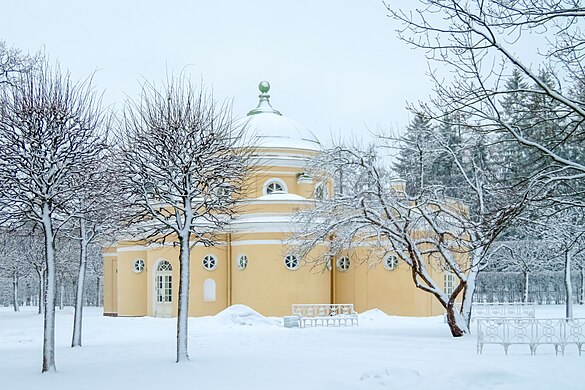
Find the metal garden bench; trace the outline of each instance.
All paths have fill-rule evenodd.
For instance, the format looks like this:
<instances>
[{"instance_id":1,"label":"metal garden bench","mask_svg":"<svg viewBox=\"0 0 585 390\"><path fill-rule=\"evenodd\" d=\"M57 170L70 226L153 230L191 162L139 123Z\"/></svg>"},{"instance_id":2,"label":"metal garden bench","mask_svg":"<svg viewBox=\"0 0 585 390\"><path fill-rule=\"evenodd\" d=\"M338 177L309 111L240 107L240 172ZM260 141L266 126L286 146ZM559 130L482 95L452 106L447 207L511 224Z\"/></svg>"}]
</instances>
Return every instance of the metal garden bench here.
<instances>
[{"instance_id":1,"label":"metal garden bench","mask_svg":"<svg viewBox=\"0 0 585 390\"><path fill-rule=\"evenodd\" d=\"M292 316L284 318L285 327L295 326L295 321L301 327L305 327L310 326L314 327L319 326L349 326L358 325L358 314L354 311L353 304L292 304Z\"/></svg>"}]
</instances>

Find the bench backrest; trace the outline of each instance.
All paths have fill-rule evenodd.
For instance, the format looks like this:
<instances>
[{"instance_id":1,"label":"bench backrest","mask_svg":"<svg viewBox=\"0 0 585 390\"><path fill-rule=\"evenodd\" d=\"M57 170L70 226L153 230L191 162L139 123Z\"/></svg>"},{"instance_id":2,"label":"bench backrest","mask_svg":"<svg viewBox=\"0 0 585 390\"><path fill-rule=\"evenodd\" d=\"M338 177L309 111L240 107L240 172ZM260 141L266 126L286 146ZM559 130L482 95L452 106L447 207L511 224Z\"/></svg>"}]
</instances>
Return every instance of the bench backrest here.
<instances>
[{"instance_id":1,"label":"bench backrest","mask_svg":"<svg viewBox=\"0 0 585 390\"><path fill-rule=\"evenodd\" d=\"M294 315L298 315L302 317L330 317L340 315L356 315L358 314L354 311L353 304L292 304L292 312Z\"/></svg>"}]
</instances>

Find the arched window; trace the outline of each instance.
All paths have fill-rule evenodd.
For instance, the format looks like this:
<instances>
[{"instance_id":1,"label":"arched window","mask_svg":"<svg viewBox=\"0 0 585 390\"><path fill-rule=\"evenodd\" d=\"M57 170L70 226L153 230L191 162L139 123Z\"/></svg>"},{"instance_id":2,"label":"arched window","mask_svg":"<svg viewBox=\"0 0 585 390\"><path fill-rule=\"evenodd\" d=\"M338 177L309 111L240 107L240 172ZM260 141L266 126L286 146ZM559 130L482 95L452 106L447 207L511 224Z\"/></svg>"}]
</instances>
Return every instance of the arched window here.
<instances>
[{"instance_id":1,"label":"arched window","mask_svg":"<svg viewBox=\"0 0 585 390\"><path fill-rule=\"evenodd\" d=\"M169 305L172 301L172 290L173 286L172 277L172 265L167 260L163 260L158 263L155 274L155 287L156 301L157 305L155 305L155 316L162 316L164 317L172 315L170 311L171 306Z\"/></svg>"},{"instance_id":2,"label":"arched window","mask_svg":"<svg viewBox=\"0 0 585 390\"><path fill-rule=\"evenodd\" d=\"M203 297L204 301L209 302L215 302L216 300L216 284L214 280L212 279L206 279L203 284Z\"/></svg>"},{"instance_id":3,"label":"arched window","mask_svg":"<svg viewBox=\"0 0 585 390\"><path fill-rule=\"evenodd\" d=\"M247 267L248 263L248 257L245 255L239 255L236 261L236 265L238 270L243 270Z\"/></svg>"},{"instance_id":4,"label":"arched window","mask_svg":"<svg viewBox=\"0 0 585 390\"><path fill-rule=\"evenodd\" d=\"M295 270L299 268L300 264L300 262L296 255L286 255L284 259L284 263L286 267L290 270Z\"/></svg>"},{"instance_id":5,"label":"arched window","mask_svg":"<svg viewBox=\"0 0 585 390\"><path fill-rule=\"evenodd\" d=\"M395 269L398 265L398 258L394 255L389 255L384 258L384 266L387 270L391 271Z\"/></svg>"},{"instance_id":6,"label":"arched window","mask_svg":"<svg viewBox=\"0 0 585 390\"><path fill-rule=\"evenodd\" d=\"M337 269L341 272L346 272L348 269L349 271L350 263L350 259L347 257L342 257L338 259L337 260Z\"/></svg>"},{"instance_id":7,"label":"arched window","mask_svg":"<svg viewBox=\"0 0 585 390\"><path fill-rule=\"evenodd\" d=\"M158 264L157 271L172 271L172 266L169 261L163 260Z\"/></svg>"},{"instance_id":8,"label":"arched window","mask_svg":"<svg viewBox=\"0 0 585 390\"><path fill-rule=\"evenodd\" d=\"M263 193L264 195L268 195L276 193L287 193L288 189L285 182L283 180L276 178L271 178L264 183L263 188Z\"/></svg>"},{"instance_id":9,"label":"arched window","mask_svg":"<svg viewBox=\"0 0 585 390\"><path fill-rule=\"evenodd\" d=\"M202 264L205 269L209 271L211 271L217 268L218 262L215 256L211 255L206 255L202 260Z\"/></svg>"}]
</instances>

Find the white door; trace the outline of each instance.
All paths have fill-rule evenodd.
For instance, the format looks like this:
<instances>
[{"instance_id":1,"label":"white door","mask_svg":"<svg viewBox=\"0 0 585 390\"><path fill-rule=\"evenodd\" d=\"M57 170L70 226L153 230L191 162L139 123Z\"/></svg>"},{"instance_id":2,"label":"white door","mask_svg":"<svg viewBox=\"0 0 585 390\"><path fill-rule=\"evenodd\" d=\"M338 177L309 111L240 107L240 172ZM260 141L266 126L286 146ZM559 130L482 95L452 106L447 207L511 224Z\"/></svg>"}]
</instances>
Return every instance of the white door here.
<instances>
[{"instance_id":1,"label":"white door","mask_svg":"<svg viewBox=\"0 0 585 390\"><path fill-rule=\"evenodd\" d=\"M155 291L154 314L155 317L172 317L172 266L168 261L164 260L158 264L155 276Z\"/></svg>"}]
</instances>

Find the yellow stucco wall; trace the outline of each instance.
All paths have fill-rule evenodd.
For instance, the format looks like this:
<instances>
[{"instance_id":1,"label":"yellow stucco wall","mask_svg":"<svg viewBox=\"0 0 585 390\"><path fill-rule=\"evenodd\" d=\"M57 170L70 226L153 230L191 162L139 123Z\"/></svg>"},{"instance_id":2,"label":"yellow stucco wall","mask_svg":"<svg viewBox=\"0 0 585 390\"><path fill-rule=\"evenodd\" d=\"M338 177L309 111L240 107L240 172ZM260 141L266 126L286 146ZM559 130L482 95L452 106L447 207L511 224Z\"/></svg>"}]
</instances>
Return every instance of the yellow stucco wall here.
<instances>
[{"instance_id":1,"label":"yellow stucco wall","mask_svg":"<svg viewBox=\"0 0 585 390\"><path fill-rule=\"evenodd\" d=\"M117 257L117 275L119 282L117 288L118 295L117 304L119 315L132 316L140 316L146 314L146 272L142 272L138 273L134 272L134 262L138 259L143 259L146 263L147 255L146 249L142 251L119 251Z\"/></svg>"},{"instance_id":2,"label":"yellow stucco wall","mask_svg":"<svg viewBox=\"0 0 585 390\"><path fill-rule=\"evenodd\" d=\"M291 251L283 243L289 234L281 226L272 230L259 222L255 225L252 218L266 216L285 219L292 213L311 206L316 181L299 180L302 167L260 165L248 179L243 201L238 207L238 213L252 220L247 226L222 238L219 246L208 248L196 245L191 252L189 316L213 315L232 304L246 304L266 316L280 316L290 314L292 303L353 303L359 313L376 307L392 315L424 316L441 314L443 310L432 295L421 291L414 286L408 265L402 263L394 270L387 270L370 247L358 248L347 254L352 261L348 271L340 273L333 258L331 272L322 265L303 264L296 270L286 269L283 258ZM176 315L179 280L179 249L168 244L147 246L143 243L127 242L106 250L104 256L104 312L127 316L153 315L156 303L154 282L157 264L164 259L172 264L172 315ZM285 182L289 193L302 196L305 200L280 200L254 199L264 196L263 187L267 180L277 178ZM215 301L205 301L203 295L203 285L210 278L215 284ZM268 162L270 154L294 153L296 157L305 158L315 152L280 149L266 152ZM209 272L202 265L203 256L213 254L218 262L217 268ZM146 266L142 273L133 272L134 261L139 258L144 259ZM248 257L247 269L239 270L236 265L238 257L243 254ZM434 270L430 273L442 284L442 275ZM327 183L328 193L332 194L332 183Z\"/></svg>"},{"instance_id":3,"label":"yellow stucco wall","mask_svg":"<svg viewBox=\"0 0 585 390\"><path fill-rule=\"evenodd\" d=\"M252 307L263 315L272 316L279 316L291 314L291 305L295 303L328 303L330 299L330 279L328 273L317 272L308 265L301 262L299 269L291 270L284 266L284 257L289 253L283 245L275 244L253 244L249 245L239 245L232 248L232 303L244 304ZM237 270L236 261L240 255L246 255L248 259L248 266L243 270Z\"/></svg>"}]
</instances>

